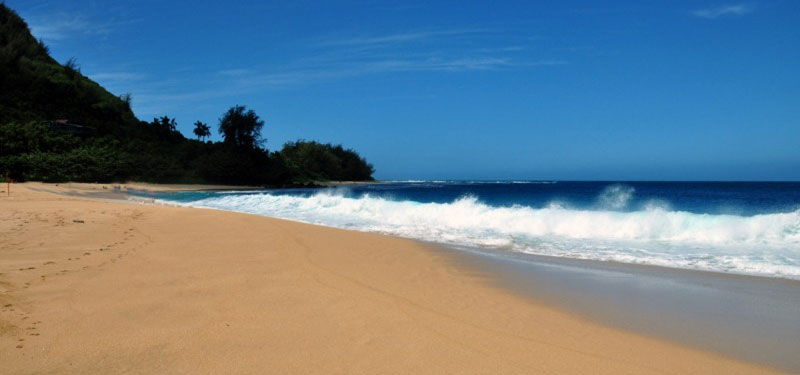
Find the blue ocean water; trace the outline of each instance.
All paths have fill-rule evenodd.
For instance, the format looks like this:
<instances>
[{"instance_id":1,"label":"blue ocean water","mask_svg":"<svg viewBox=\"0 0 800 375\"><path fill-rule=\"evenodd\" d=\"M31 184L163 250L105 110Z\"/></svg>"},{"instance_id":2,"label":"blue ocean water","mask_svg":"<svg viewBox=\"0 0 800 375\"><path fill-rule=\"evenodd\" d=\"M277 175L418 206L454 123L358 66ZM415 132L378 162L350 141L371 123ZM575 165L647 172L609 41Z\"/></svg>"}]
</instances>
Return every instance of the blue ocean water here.
<instances>
[{"instance_id":1,"label":"blue ocean water","mask_svg":"<svg viewBox=\"0 0 800 375\"><path fill-rule=\"evenodd\" d=\"M167 203L245 212L349 229L382 233L454 245L571 258L599 260L800 279L800 183L790 182L576 182L554 181L399 181L368 185L314 189L275 189L239 192L196 192L160 193L154 198Z\"/></svg>"}]
</instances>

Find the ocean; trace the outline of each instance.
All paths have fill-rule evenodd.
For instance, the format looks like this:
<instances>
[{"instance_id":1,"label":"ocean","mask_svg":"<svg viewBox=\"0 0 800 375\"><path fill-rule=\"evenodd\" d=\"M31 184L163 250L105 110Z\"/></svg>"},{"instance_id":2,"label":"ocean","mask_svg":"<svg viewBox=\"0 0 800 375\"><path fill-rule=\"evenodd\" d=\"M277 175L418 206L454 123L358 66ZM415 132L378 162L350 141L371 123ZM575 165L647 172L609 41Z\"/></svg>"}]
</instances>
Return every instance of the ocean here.
<instances>
[{"instance_id":1,"label":"ocean","mask_svg":"<svg viewBox=\"0 0 800 375\"><path fill-rule=\"evenodd\" d=\"M163 203L234 211L281 218L346 229L387 234L479 250L659 266L792 279L800 279L800 182L594 182L550 181L396 181L386 183L328 188L158 193L150 196Z\"/></svg>"}]
</instances>

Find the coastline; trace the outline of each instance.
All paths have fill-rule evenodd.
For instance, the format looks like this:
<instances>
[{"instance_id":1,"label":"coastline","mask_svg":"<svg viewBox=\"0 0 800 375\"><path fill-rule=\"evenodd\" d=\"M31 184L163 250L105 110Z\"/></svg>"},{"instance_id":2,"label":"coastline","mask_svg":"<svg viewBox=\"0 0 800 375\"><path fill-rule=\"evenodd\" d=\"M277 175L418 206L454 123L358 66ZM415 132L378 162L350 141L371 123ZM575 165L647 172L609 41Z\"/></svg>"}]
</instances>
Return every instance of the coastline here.
<instances>
[{"instance_id":1,"label":"coastline","mask_svg":"<svg viewBox=\"0 0 800 375\"><path fill-rule=\"evenodd\" d=\"M67 182L65 183L30 183L42 190L49 188L54 189L53 192L64 193L66 190L74 193L103 192L110 192L125 193L129 191L149 191L154 192L177 191L200 191L217 190L224 191L247 190L264 189L260 186L236 185L191 184L158 184L138 182L112 183L89 183Z\"/></svg>"},{"instance_id":2,"label":"coastline","mask_svg":"<svg viewBox=\"0 0 800 375\"><path fill-rule=\"evenodd\" d=\"M436 247L441 251L457 253L458 266L483 271L489 282L528 299L560 307L566 311L605 325L755 362L768 364L794 372L800 369L800 359L794 354L800 351L800 286L800 280L754 275L593 260L562 258L549 256L495 251L486 249Z\"/></svg>"},{"instance_id":3,"label":"coastline","mask_svg":"<svg viewBox=\"0 0 800 375\"><path fill-rule=\"evenodd\" d=\"M0 285L3 310L0 314L0 354L11 373L50 372L106 373L126 371L135 373L174 372L208 373L231 372L376 373L441 372L510 373L773 373L780 371L596 323L540 301L531 301L492 284L483 270L458 265L465 258L435 250L416 241L223 211L127 204L59 195L28 189L34 185L64 192L71 188L29 183L15 186L10 199L3 196Z\"/></svg>"}]
</instances>

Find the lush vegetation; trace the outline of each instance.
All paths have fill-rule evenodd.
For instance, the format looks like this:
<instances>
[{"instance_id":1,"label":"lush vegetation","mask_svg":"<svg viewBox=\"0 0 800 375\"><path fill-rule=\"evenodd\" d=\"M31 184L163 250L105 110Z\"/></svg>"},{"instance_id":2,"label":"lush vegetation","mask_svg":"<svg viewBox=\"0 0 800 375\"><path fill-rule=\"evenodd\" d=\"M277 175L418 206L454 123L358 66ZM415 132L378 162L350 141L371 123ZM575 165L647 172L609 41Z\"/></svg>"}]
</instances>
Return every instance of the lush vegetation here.
<instances>
[{"instance_id":1,"label":"lush vegetation","mask_svg":"<svg viewBox=\"0 0 800 375\"><path fill-rule=\"evenodd\" d=\"M188 139L178 131L176 121L166 115L148 122L138 120L130 109L131 95L115 96L82 74L74 58L61 65L50 56L47 47L31 35L25 22L14 12L0 2L0 175L20 180L63 181L93 181L102 182L131 180L151 182L243 184L252 185L295 185L334 180L371 181L374 169L358 154L341 146L302 141L287 143L281 151L271 152L265 148L262 133L264 122L255 112L239 105L232 107L221 116L217 129L224 141L218 142L203 141L211 135L212 127L199 121L194 124L194 139Z\"/></svg>"},{"instance_id":2,"label":"lush vegetation","mask_svg":"<svg viewBox=\"0 0 800 375\"><path fill-rule=\"evenodd\" d=\"M370 180L375 169L353 150L345 149L340 145L323 144L313 141L287 142L279 153L294 180L299 183L309 183L315 181L361 181Z\"/></svg>"}]
</instances>

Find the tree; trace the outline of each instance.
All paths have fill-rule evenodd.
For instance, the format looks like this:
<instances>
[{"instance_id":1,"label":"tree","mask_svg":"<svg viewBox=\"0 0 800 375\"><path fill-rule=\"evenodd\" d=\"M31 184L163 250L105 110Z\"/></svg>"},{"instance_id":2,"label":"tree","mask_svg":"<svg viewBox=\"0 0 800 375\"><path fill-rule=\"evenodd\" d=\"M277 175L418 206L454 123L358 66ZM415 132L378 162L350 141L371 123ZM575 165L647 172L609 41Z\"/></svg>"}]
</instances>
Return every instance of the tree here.
<instances>
[{"instance_id":1,"label":"tree","mask_svg":"<svg viewBox=\"0 0 800 375\"><path fill-rule=\"evenodd\" d=\"M177 124L175 119L167 116L163 116L159 118L154 118L152 122L151 121L151 126L155 127L164 132L170 132L177 131Z\"/></svg>"},{"instance_id":2,"label":"tree","mask_svg":"<svg viewBox=\"0 0 800 375\"><path fill-rule=\"evenodd\" d=\"M75 57L71 57L64 63L64 67L65 67L73 71L80 72L80 68L76 58Z\"/></svg>"},{"instance_id":3,"label":"tree","mask_svg":"<svg viewBox=\"0 0 800 375\"><path fill-rule=\"evenodd\" d=\"M132 98L132 94L131 93L127 93L119 96L120 100L124 103L125 107L129 110L131 109Z\"/></svg>"},{"instance_id":4,"label":"tree","mask_svg":"<svg viewBox=\"0 0 800 375\"><path fill-rule=\"evenodd\" d=\"M168 135L172 133L177 132L177 124L175 119L167 116L163 116L159 118L154 118L150 124L157 134L164 136Z\"/></svg>"},{"instance_id":5,"label":"tree","mask_svg":"<svg viewBox=\"0 0 800 375\"><path fill-rule=\"evenodd\" d=\"M154 118L152 122L148 124L149 130L149 134L153 137L165 141L174 142L178 142L185 138L183 136L177 129L177 123L175 119L167 116L163 116L159 118Z\"/></svg>"},{"instance_id":6,"label":"tree","mask_svg":"<svg viewBox=\"0 0 800 375\"><path fill-rule=\"evenodd\" d=\"M301 140L294 142L287 142L279 154L286 166L292 174L293 183L305 184L310 182L331 181L370 181L374 172L374 167L353 150L345 149L340 145L323 144L315 141L308 141Z\"/></svg>"},{"instance_id":7,"label":"tree","mask_svg":"<svg viewBox=\"0 0 800 375\"><path fill-rule=\"evenodd\" d=\"M261 132L264 122L253 110L247 110L245 106L237 105L228 110L219 121L218 131L224 138L224 142L244 149L251 149L260 148L263 142L261 138Z\"/></svg>"},{"instance_id":8,"label":"tree","mask_svg":"<svg viewBox=\"0 0 800 375\"><path fill-rule=\"evenodd\" d=\"M202 137L204 139L209 136L211 135L210 128L208 125L200 121L196 121L194 125L195 125L195 127L193 131L199 141Z\"/></svg>"}]
</instances>

